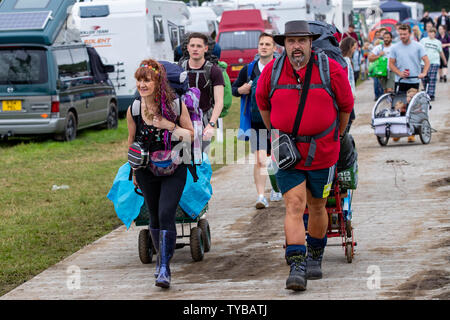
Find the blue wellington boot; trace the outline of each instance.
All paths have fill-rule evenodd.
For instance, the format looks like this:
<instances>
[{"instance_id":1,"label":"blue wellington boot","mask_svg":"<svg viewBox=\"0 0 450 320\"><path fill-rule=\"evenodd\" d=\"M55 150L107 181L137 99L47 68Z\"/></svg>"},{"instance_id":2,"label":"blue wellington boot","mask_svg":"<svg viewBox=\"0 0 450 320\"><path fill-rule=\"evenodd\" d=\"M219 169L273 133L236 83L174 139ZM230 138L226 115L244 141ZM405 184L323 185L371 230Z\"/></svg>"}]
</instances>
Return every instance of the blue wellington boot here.
<instances>
[{"instance_id":1,"label":"blue wellington boot","mask_svg":"<svg viewBox=\"0 0 450 320\"><path fill-rule=\"evenodd\" d=\"M170 286L171 277L170 266L169 268L170 261L173 256L176 244L176 231L160 230L159 251L160 260L160 264L159 273L155 282L156 286L164 288L169 288Z\"/></svg>"},{"instance_id":2,"label":"blue wellington boot","mask_svg":"<svg viewBox=\"0 0 450 320\"><path fill-rule=\"evenodd\" d=\"M154 248L155 248L157 252L156 259L156 263L155 261L156 267L155 271L154 275L156 279L159 273L160 265L159 245L160 230L158 229L151 229L150 227L150 233Z\"/></svg>"}]
</instances>

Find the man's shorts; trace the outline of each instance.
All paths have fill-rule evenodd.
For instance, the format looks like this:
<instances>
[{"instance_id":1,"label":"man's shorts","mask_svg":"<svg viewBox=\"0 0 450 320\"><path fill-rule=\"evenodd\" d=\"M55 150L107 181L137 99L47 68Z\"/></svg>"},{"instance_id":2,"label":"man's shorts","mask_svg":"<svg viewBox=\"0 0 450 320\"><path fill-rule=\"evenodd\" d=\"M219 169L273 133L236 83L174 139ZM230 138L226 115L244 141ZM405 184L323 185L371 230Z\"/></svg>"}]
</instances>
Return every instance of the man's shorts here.
<instances>
[{"instance_id":1,"label":"man's shorts","mask_svg":"<svg viewBox=\"0 0 450 320\"><path fill-rule=\"evenodd\" d=\"M282 194L284 194L293 188L299 185L306 180L306 187L311 191L313 198L325 198L329 196L331 188L335 175L336 164L329 168L316 170L301 170L297 169L283 170L278 169L276 176L278 186Z\"/></svg>"},{"instance_id":2,"label":"man's shorts","mask_svg":"<svg viewBox=\"0 0 450 320\"><path fill-rule=\"evenodd\" d=\"M395 86L395 73L389 70L388 71L388 76L386 77L381 77L380 80L383 90L390 89L394 90Z\"/></svg>"},{"instance_id":3,"label":"man's shorts","mask_svg":"<svg viewBox=\"0 0 450 320\"><path fill-rule=\"evenodd\" d=\"M250 141L251 153L253 153L259 150L266 150L268 157L271 153L270 131L263 125L265 124L256 124L252 123L252 130L250 138Z\"/></svg>"}]
</instances>

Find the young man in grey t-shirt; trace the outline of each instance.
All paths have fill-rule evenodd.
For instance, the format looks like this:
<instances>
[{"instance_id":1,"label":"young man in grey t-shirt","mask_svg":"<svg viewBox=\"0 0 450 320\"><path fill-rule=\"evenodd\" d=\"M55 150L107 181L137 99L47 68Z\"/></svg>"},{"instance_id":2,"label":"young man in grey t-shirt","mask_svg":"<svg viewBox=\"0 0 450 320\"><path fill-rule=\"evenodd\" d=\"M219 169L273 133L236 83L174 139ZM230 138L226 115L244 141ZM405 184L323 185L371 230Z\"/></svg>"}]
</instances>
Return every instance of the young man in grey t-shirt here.
<instances>
[{"instance_id":1,"label":"young man in grey t-shirt","mask_svg":"<svg viewBox=\"0 0 450 320\"><path fill-rule=\"evenodd\" d=\"M400 91L406 91L411 88L419 89L420 79L423 79L427 74L430 64L428 57L423 46L416 42L411 40L411 28L407 23L400 26L398 31L401 41L394 45L390 52L389 65L389 69L396 74L396 88L398 87ZM425 62L424 63L423 71L421 71L421 61Z\"/></svg>"}]
</instances>

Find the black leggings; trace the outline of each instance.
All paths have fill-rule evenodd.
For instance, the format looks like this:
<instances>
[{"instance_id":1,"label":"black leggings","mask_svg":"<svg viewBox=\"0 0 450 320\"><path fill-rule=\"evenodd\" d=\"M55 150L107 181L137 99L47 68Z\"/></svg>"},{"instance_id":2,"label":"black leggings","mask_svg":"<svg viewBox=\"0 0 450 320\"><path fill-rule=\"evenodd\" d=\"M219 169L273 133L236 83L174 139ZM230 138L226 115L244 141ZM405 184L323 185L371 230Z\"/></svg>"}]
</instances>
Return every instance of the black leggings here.
<instances>
[{"instance_id":1,"label":"black leggings","mask_svg":"<svg viewBox=\"0 0 450 320\"><path fill-rule=\"evenodd\" d=\"M150 228L163 230L176 231L175 220L176 214L176 210L183 192L186 181L187 173L187 167L182 163L175 171L173 175L167 176L154 176L148 169L140 169L136 171L136 180L144 196L145 202L150 214Z\"/></svg>"}]
</instances>

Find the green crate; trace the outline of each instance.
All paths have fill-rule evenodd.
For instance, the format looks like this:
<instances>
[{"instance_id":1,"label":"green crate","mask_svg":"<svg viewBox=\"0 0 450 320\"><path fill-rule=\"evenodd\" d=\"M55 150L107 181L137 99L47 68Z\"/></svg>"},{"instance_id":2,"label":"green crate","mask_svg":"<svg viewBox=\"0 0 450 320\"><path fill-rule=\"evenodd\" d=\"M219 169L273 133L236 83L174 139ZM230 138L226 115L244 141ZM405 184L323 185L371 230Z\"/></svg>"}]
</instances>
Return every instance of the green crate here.
<instances>
[{"instance_id":1,"label":"green crate","mask_svg":"<svg viewBox=\"0 0 450 320\"><path fill-rule=\"evenodd\" d=\"M346 169L339 172L338 173L338 179L340 187L340 188L345 189L355 189L357 188L358 180L358 168L357 161L355 161L353 165L349 168Z\"/></svg>"}]
</instances>

